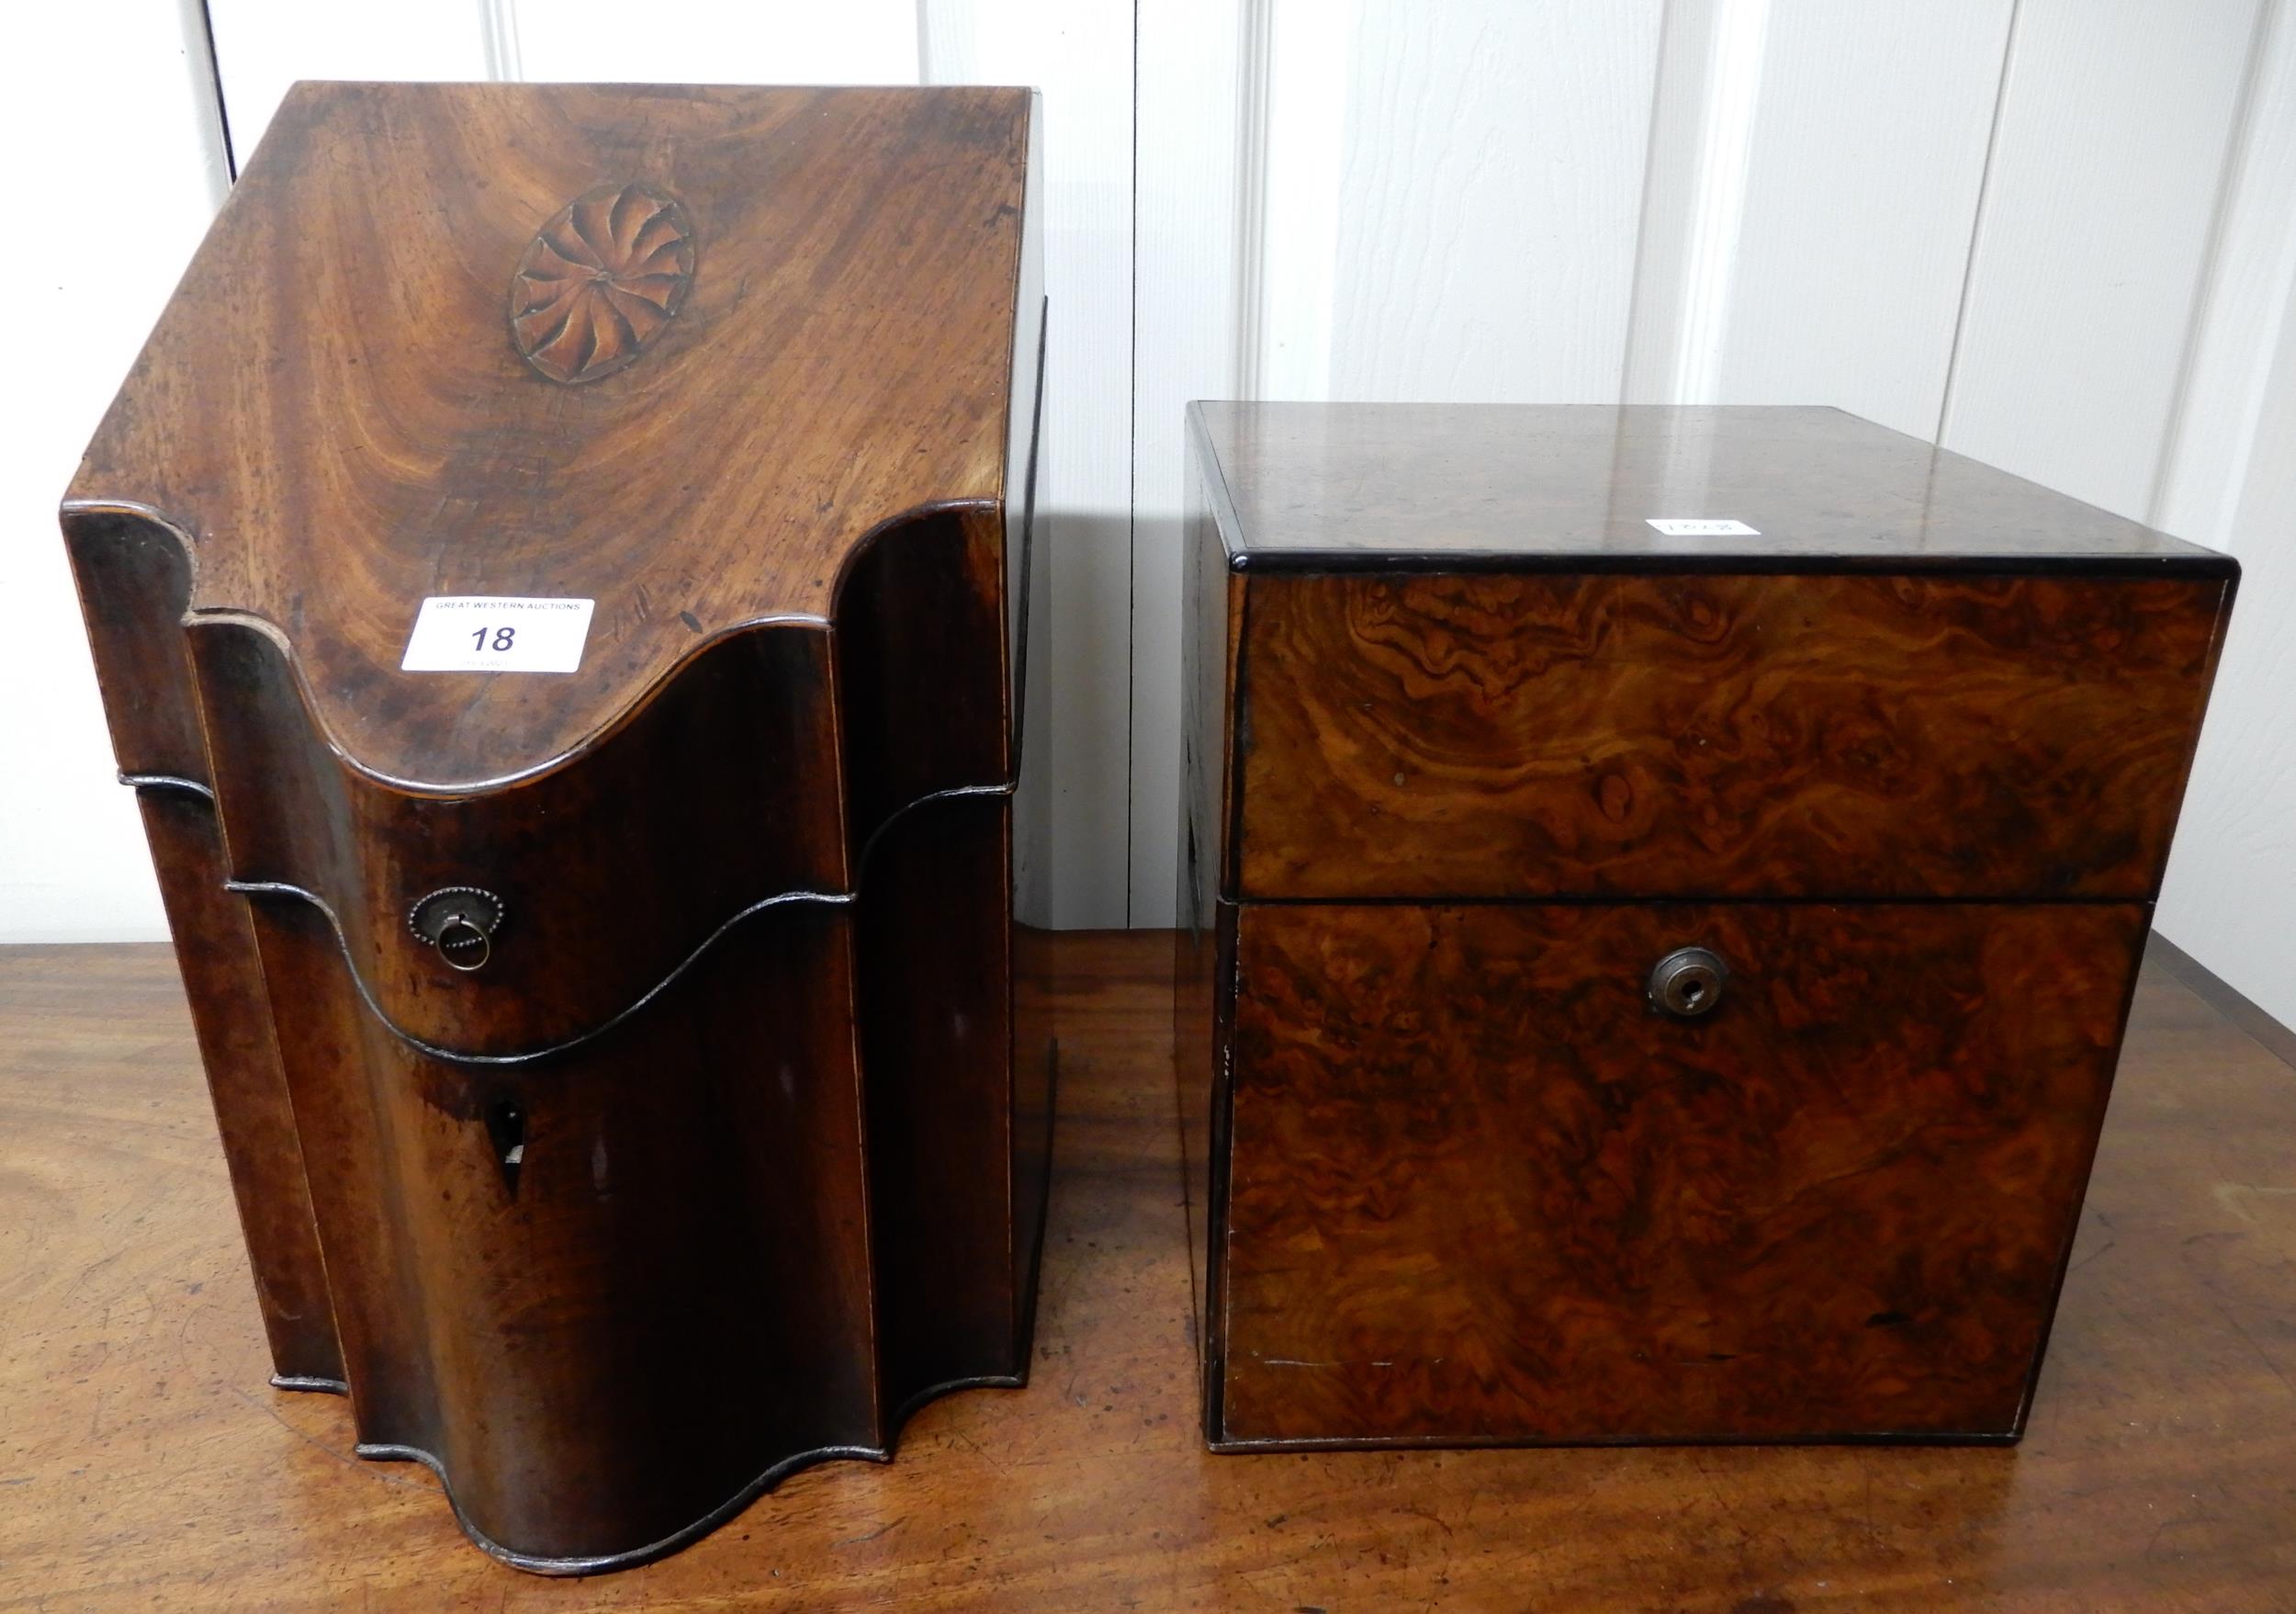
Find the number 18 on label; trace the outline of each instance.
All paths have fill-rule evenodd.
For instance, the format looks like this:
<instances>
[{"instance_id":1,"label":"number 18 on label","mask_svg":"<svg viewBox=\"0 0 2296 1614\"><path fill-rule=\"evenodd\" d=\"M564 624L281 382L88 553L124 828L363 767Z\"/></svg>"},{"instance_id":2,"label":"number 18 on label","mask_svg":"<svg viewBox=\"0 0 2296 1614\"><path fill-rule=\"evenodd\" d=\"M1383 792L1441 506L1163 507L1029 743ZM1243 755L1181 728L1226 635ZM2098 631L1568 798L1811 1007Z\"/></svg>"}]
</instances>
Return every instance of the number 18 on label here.
<instances>
[{"instance_id":1,"label":"number 18 on label","mask_svg":"<svg viewBox=\"0 0 2296 1614\"><path fill-rule=\"evenodd\" d=\"M402 672L570 672L579 669L595 602L589 599L467 596L424 598L402 658Z\"/></svg>"}]
</instances>

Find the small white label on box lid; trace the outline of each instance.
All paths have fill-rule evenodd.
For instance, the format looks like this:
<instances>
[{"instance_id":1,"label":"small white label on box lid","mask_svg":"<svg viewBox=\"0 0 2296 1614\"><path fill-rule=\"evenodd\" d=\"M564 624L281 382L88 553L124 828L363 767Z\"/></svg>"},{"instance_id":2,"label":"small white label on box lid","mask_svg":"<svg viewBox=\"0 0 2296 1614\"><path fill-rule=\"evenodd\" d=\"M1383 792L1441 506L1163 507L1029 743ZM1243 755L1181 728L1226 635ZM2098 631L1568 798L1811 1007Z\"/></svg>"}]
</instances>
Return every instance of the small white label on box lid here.
<instances>
[{"instance_id":1,"label":"small white label on box lid","mask_svg":"<svg viewBox=\"0 0 2296 1614\"><path fill-rule=\"evenodd\" d=\"M572 672L580 667L594 604L591 599L475 596L441 596L423 599L403 656L402 672Z\"/></svg>"},{"instance_id":2,"label":"small white label on box lid","mask_svg":"<svg viewBox=\"0 0 2296 1614\"><path fill-rule=\"evenodd\" d=\"M1760 536L1758 530L1740 521L1730 519L1703 518L1646 518L1647 524L1664 536L1677 537Z\"/></svg>"}]
</instances>

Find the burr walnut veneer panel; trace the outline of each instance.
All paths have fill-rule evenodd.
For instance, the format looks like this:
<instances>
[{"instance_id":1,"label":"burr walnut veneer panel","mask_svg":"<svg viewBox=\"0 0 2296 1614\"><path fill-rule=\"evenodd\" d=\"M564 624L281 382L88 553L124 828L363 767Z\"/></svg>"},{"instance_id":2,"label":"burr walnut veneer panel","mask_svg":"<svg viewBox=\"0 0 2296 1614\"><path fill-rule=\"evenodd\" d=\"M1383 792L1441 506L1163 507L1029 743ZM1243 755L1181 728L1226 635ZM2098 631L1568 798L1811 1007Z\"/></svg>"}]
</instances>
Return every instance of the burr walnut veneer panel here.
<instances>
[{"instance_id":1,"label":"burr walnut veneer panel","mask_svg":"<svg viewBox=\"0 0 2296 1614\"><path fill-rule=\"evenodd\" d=\"M1255 583L1243 650L1251 728L1242 762L1241 890L1248 897L1667 895L2147 897L2155 890L2214 658L2223 581L2013 576L1540 574L1273 576Z\"/></svg>"},{"instance_id":2,"label":"burr walnut veneer panel","mask_svg":"<svg viewBox=\"0 0 2296 1614\"><path fill-rule=\"evenodd\" d=\"M1229 1444L1333 1435L1483 1440L2011 1434L2019 1427L2105 1105L2125 992L2147 929L2139 905L1244 907L1238 934L1220 1439ZM1642 985L1650 962L1685 942L1713 946L1733 967L1723 1010L1689 1022L1651 1013Z\"/></svg>"},{"instance_id":3,"label":"burr walnut veneer panel","mask_svg":"<svg viewBox=\"0 0 2296 1614\"><path fill-rule=\"evenodd\" d=\"M2238 574L2231 560L1833 410L1203 404L1192 411L1176 1049L1194 1198L1208 1209L1199 1263L1206 1431L1215 1447L1815 1439L2009 1440L2021 1432L2116 1064L2120 1037Z\"/></svg>"}]
</instances>

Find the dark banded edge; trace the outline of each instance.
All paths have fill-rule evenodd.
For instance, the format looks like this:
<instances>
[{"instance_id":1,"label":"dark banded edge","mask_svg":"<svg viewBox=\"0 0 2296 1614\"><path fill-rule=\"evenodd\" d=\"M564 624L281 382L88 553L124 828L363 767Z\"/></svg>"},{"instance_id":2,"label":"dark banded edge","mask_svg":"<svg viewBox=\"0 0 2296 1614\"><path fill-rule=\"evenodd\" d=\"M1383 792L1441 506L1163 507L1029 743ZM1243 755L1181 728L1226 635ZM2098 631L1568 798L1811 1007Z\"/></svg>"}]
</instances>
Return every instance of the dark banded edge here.
<instances>
[{"instance_id":1,"label":"dark banded edge","mask_svg":"<svg viewBox=\"0 0 2296 1614\"><path fill-rule=\"evenodd\" d=\"M1019 1388L1025 1386L1026 1374L974 1376L951 1380L925 1389L910 1398L894 1414L892 1432L885 1446L832 1445L803 1450L778 1460L700 1518L649 1543L618 1552L570 1557L553 1557L520 1552L489 1537L472 1522L456 1497L451 1478L437 1457L414 1446L360 1442L354 1446L355 1456L372 1461L418 1462L436 1474L462 1533L484 1552L511 1567L546 1576L579 1576L635 1567L671 1554L723 1525L784 1478L800 1470L827 1461L892 1462L903 1426L917 1410L945 1394L975 1388Z\"/></svg>"},{"instance_id":2,"label":"dark banded edge","mask_svg":"<svg viewBox=\"0 0 2296 1614\"><path fill-rule=\"evenodd\" d=\"M887 830L917 807L943 800L1011 796L1016 784L959 786L924 795L889 815L865 842L858 862L854 889L832 892L800 890L780 893L750 903L726 919L652 987L609 1018L576 1035L533 1050L494 1055L452 1050L422 1038L396 1023L381 1006L354 957L339 917L325 898L304 887L287 882L226 879L224 889L243 896L288 897L308 903L326 919L356 992L366 1010L393 1037L428 1057L453 1064L500 1067L530 1064L581 1047L622 1025L667 991L728 933L750 917L782 906L849 907L856 903L873 852Z\"/></svg>"},{"instance_id":3,"label":"dark banded edge","mask_svg":"<svg viewBox=\"0 0 2296 1614\"><path fill-rule=\"evenodd\" d=\"M1289 576L1391 574L1788 575L2057 576L2122 579L2180 578L2237 580L2241 570L2236 559L2213 552L2150 556L2067 553L2041 556L1886 555L1849 552L1806 554L1748 552L1526 552L1475 550L1346 551L1257 547L1226 553L1231 572Z\"/></svg>"},{"instance_id":4,"label":"dark banded edge","mask_svg":"<svg viewBox=\"0 0 2296 1614\"><path fill-rule=\"evenodd\" d=\"M212 803L215 799L214 790L206 784L186 777L166 774L131 773L122 771L116 774L118 783L137 790L163 790L181 792L195 795Z\"/></svg>"},{"instance_id":5,"label":"dark banded edge","mask_svg":"<svg viewBox=\"0 0 2296 1614\"><path fill-rule=\"evenodd\" d=\"M349 1387L346 1381L324 1376L274 1374L269 1382L274 1388L302 1393L314 1393L348 1396Z\"/></svg>"}]
</instances>

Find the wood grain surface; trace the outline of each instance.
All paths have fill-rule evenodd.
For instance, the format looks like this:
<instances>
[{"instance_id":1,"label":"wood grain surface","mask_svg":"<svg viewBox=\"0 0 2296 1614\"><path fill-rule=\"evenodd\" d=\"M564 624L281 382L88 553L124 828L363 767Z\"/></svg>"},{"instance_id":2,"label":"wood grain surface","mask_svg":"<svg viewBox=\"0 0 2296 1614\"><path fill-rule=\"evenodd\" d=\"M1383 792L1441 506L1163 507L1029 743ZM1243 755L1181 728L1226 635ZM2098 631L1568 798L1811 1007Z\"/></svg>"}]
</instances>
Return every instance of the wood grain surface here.
<instances>
[{"instance_id":1,"label":"wood grain surface","mask_svg":"<svg viewBox=\"0 0 2296 1614\"><path fill-rule=\"evenodd\" d=\"M1244 905L1238 909L1225 1221L1215 1212L1214 1346L1225 1354L1209 1424L1215 1440L1460 1441L2011 1436L2019 1427L2110 1084L2122 1009L2145 929L2143 905ZM1652 965L1678 946L1716 951L1730 972L1711 1011L1687 1021L1653 1011L1645 993Z\"/></svg>"},{"instance_id":2,"label":"wood grain surface","mask_svg":"<svg viewBox=\"0 0 2296 1614\"><path fill-rule=\"evenodd\" d=\"M195 629L190 638L233 877L310 893L332 913L343 947L378 1012L408 1034L457 1054L518 1056L588 1035L628 1010L749 904L791 891L843 895L861 880L858 851L843 819L829 636L794 626L757 629L715 644L580 764L507 789L446 798L393 789L343 764L306 720L288 660L269 635L232 623ZM460 973L409 928L410 909L427 893L473 885L501 896L507 912L483 972ZM997 658L985 654L994 691Z\"/></svg>"},{"instance_id":3,"label":"wood grain surface","mask_svg":"<svg viewBox=\"0 0 2296 1614\"><path fill-rule=\"evenodd\" d=\"M304 84L289 95L103 424L71 490L73 500L148 509L186 536L197 559L194 614L246 613L289 642L320 731L355 762L390 778L445 788L543 767L580 748L714 638L776 615L827 619L849 559L881 525L937 506L998 507L1006 493L1013 371L1035 367L1036 296L1019 307L1030 91L985 88L828 90L496 85ZM686 290L641 344L606 305L632 288L592 280L580 310L596 336L562 350L505 313L537 239L588 222L620 265L604 188L675 202ZM398 674L420 601L454 594L579 596L597 601L580 669L551 678Z\"/></svg>"},{"instance_id":4,"label":"wood grain surface","mask_svg":"<svg viewBox=\"0 0 2296 1614\"><path fill-rule=\"evenodd\" d=\"M186 792L153 790L140 793L139 807L185 973L209 1088L278 1375L291 1379L342 1380L343 1368L301 1150L268 999L263 989L253 923L242 902L226 892L222 842L212 803Z\"/></svg>"},{"instance_id":5,"label":"wood grain surface","mask_svg":"<svg viewBox=\"0 0 2296 1614\"><path fill-rule=\"evenodd\" d=\"M1041 1202L1045 1104L1017 1104L1017 1089L1046 1064L1047 1027L1025 1027L1014 998L1036 986L1015 973L1009 901L1010 799L984 796L929 803L890 824L872 862L872 879L855 912L858 966L886 1010L864 1004L855 1018L866 1110L882 1401L891 1417L952 1380L1010 1377L1021 1371L1040 1220L1021 1203Z\"/></svg>"},{"instance_id":6,"label":"wood grain surface","mask_svg":"<svg viewBox=\"0 0 2296 1614\"><path fill-rule=\"evenodd\" d=\"M340 1381L343 1370L312 1209L253 929L244 904L223 888L230 873L186 638L176 629L191 590L190 558L170 535L130 515L92 514L65 523L65 535L118 763L124 775L165 777L191 785L141 790L139 804L172 935L178 940L218 1119L279 1376Z\"/></svg>"},{"instance_id":7,"label":"wood grain surface","mask_svg":"<svg viewBox=\"0 0 2296 1614\"><path fill-rule=\"evenodd\" d=\"M1190 405L1191 436L1221 466L1221 522L1230 552L1266 570L1420 564L1433 570L1557 564L1574 570L1608 564L1740 570L1797 564L1908 570L1992 561L2033 570L2134 563L2143 569L2229 577L2238 572L2233 559L1966 457L1833 408L1207 401ZM1653 529L1651 519L1735 520L1753 534L1673 536Z\"/></svg>"},{"instance_id":8,"label":"wood grain surface","mask_svg":"<svg viewBox=\"0 0 2296 1614\"><path fill-rule=\"evenodd\" d=\"M1031 92L306 84L292 93L99 428L63 513L122 772L169 800L148 807L281 1370L348 1389L363 1454L431 1465L478 1544L524 1568L581 1574L670 1552L798 1466L833 1457L884 1457L908 1411L954 1386L1022 1378L1038 1225L1050 1093L1043 1041L1016 1063L1011 902L1025 863L1011 845L1024 581L1031 570L1042 286L1027 170L1037 110ZM573 669L409 672L399 661L418 604L460 593L576 597L597 607ZM440 899L481 905L457 941L416 920Z\"/></svg>"},{"instance_id":9,"label":"wood grain surface","mask_svg":"<svg viewBox=\"0 0 2296 1614\"><path fill-rule=\"evenodd\" d=\"M1235 726L1241 777L1237 887L1252 897L1590 895L1819 897L2150 897L2157 886L2212 677L2228 588L2221 580L1925 575L1275 575L1249 581Z\"/></svg>"},{"instance_id":10,"label":"wood grain surface","mask_svg":"<svg viewBox=\"0 0 2296 1614\"><path fill-rule=\"evenodd\" d=\"M807 1470L689 1552L657 1565L578 1584L536 1581L471 1552L422 1470L352 1460L349 1410L338 1398L276 1394L174 967L163 948L6 949L0 961L0 1608L681 1608L880 1607L965 1611L1460 1609L1475 1614L1749 1614L1985 1609L2027 1614L2279 1614L2296 1604L2296 1536L2288 1531L2296 1431L2296 1181L2281 1141L2296 1124L2296 1076L2164 973L2146 973L2028 1438L2016 1449L1772 1448L1339 1452L1221 1458L1203 1451L1196 1411L1186 1217L1169 1076L1165 936L1069 937L1062 1133L1033 1385L938 1402L910 1423L900 1462Z\"/></svg>"},{"instance_id":11,"label":"wood grain surface","mask_svg":"<svg viewBox=\"0 0 2296 1614\"><path fill-rule=\"evenodd\" d=\"M850 912L791 908L736 930L674 986L659 1014L607 1033L578 1057L501 1069L450 1066L418 1055L382 1027L351 990L324 919L300 902L260 908L257 931L312 1192L359 1441L377 1455L436 1462L475 1540L537 1566L662 1550L799 1452L883 1450L891 1421L880 1396Z\"/></svg>"}]
</instances>

